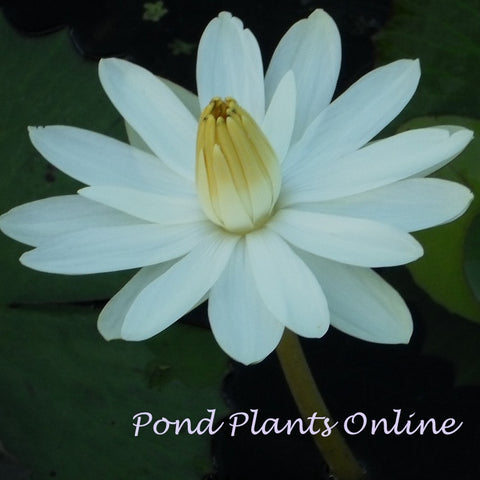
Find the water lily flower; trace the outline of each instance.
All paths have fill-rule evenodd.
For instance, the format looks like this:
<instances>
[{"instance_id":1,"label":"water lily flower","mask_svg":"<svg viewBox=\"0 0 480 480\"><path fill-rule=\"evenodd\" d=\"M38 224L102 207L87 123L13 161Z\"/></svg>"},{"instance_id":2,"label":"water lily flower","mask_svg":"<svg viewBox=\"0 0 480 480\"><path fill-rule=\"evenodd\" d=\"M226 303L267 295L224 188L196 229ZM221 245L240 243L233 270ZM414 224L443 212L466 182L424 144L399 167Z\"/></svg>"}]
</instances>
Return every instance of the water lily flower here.
<instances>
[{"instance_id":1,"label":"water lily flower","mask_svg":"<svg viewBox=\"0 0 480 480\"><path fill-rule=\"evenodd\" d=\"M330 324L346 333L374 343L407 343L412 333L412 318L401 296L371 269L408 263L423 255L422 247L409 232L448 222L462 214L472 199L471 191L457 183L424 177L453 159L471 141L472 131L451 125L403 132L382 140L370 142L405 106L414 93L421 75L418 60L399 60L366 74L331 103L341 62L340 36L333 20L323 10L318 10L293 25L281 40L264 76L260 50L255 38L239 19L224 11L209 23L199 43L197 66L198 97L132 63L118 59L101 60L98 73L104 90L129 126L131 145L88 131L63 125L29 129L32 144L54 166L87 185L76 194L49 198L15 208L1 217L1 228L7 235L36 248L23 254L20 261L31 269L64 274L85 274L141 267L139 271L108 303L99 316L98 327L105 339L143 340L156 335L206 299L212 331L220 346L233 358L246 364L262 360L278 345L285 327L304 337L322 338Z\"/></svg>"}]
</instances>

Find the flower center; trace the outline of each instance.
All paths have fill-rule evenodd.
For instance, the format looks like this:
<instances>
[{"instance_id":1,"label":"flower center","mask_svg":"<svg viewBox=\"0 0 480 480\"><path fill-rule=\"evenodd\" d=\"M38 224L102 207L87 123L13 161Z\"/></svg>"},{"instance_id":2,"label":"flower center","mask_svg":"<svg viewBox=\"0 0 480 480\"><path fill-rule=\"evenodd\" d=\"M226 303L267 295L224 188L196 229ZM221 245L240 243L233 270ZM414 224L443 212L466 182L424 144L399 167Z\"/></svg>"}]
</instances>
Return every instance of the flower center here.
<instances>
[{"instance_id":1,"label":"flower center","mask_svg":"<svg viewBox=\"0 0 480 480\"><path fill-rule=\"evenodd\" d=\"M196 185L203 210L210 220L227 230L236 233L246 233L263 225L269 218L279 195L281 180L279 163L275 153L262 131L253 118L231 98L221 99L215 96L200 116L197 139L196 166Z\"/></svg>"}]
</instances>

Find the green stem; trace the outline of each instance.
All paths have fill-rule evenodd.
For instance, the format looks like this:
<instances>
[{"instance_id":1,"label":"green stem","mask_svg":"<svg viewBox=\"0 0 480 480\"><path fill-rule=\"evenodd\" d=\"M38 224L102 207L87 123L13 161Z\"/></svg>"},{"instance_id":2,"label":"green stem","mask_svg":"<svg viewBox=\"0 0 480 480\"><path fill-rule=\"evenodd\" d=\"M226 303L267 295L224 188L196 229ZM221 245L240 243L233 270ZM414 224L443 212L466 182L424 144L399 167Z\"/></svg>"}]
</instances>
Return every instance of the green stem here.
<instances>
[{"instance_id":1,"label":"green stem","mask_svg":"<svg viewBox=\"0 0 480 480\"><path fill-rule=\"evenodd\" d=\"M286 329L283 338L277 348L277 354L287 382L295 401L302 416L305 420L315 412L320 416L332 418L318 389L302 350L298 337ZM324 437L319 433L313 436L314 441L322 456L329 466L334 478L341 480L358 480L365 479L365 472L355 459L344 439L336 428L329 436Z\"/></svg>"}]
</instances>

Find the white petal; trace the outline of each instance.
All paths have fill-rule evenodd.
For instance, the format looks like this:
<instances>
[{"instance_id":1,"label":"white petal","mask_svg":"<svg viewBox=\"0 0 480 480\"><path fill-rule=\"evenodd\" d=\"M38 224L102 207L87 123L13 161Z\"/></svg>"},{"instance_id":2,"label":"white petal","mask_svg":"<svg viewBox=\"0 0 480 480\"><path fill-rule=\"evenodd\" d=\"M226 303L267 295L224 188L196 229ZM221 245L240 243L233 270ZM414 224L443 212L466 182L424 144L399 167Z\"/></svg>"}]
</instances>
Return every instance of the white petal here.
<instances>
[{"instance_id":1,"label":"white petal","mask_svg":"<svg viewBox=\"0 0 480 480\"><path fill-rule=\"evenodd\" d=\"M397 182L393 184L360 194L329 201L306 204L298 204L296 208L307 211L369 219L388 224L409 232L420 230L451 221L464 213L473 198L472 193L464 186L456 183L438 179L428 178L414 178Z\"/></svg>"},{"instance_id":2,"label":"white petal","mask_svg":"<svg viewBox=\"0 0 480 480\"><path fill-rule=\"evenodd\" d=\"M217 231L199 244L187 255L177 262L162 275L147 285L139 294L132 303L126 315L121 330L121 337L127 340L142 340L150 337L165 329L194 307L218 279L226 265L237 241L238 237L218 232Z\"/></svg>"},{"instance_id":3,"label":"white petal","mask_svg":"<svg viewBox=\"0 0 480 480\"><path fill-rule=\"evenodd\" d=\"M245 252L245 243L242 239L237 245L226 268L210 292L209 301L209 317L213 333L218 343L227 354L236 360L248 365L262 360L275 349L281 338L284 328L266 307L259 296Z\"/></svg>"},{"instance_id":4,"label":"white petal","mask_svg":"<svg viewBox=\"0 0 480 480\"><path fill-rule=\"evenodd\" d=\"M277 213L268 226L288 241L299 248L323 257L352 265L375 267L399 265L410 262L420 257L424 253L421 245L410 235L392 226L369 220L323 214L290 209L286 209Z\"/></svg>"},{"instance_id":5,"label":"white petal","mask_svg":"<svg viewBox=\"0 0 480 480\"><path fill-rule=\"evenodd\" d=\"M125 128L129 144L136 148L141 150L151 155L154 155L154 153L145 142L142 138L131 126L131 125L125 122Z\"/></svg>"},{"instance_id":6,"label":"white petal","mask_svg":"<svg viewBox=\"0 0 480 480\"><path fill-rule=\"evenodd\" d=\"M201 112L199 100L198 96L192 92L177 84L167 79L162 77L161 81L167 85L172 91L181 101L187 108L195 119L199 119Z\"/></svg>"},{"instance_id":7,"label":"white petal","mask_svg":"<svg viewBox=\"0 0 480 480\"><path fill-rule=\"evenodd\" d=\"M141 67L119 59L111 58L101 60L99 66L99 74L101 82L109 98L120 113L131 126L141 137L153 152L172 169L188 179L194 179L195 151L197 121L169 87L164 84L160 79Z\"/></svg>"},{"instance_id":8,"label":"white petal","mask_svg":"<svg viewBox=\"0 0 480 480\"><path fill-rule=\"evenodd\" d=\"M289 205L300 202L322 201L368 191L412 176L416 176L431 168L443 165L463 150L472 138L472 131L458 127L453 133L445 126L407 131L370 144L357 151L332 161L311 168L303 169L299 166L297 172L285 178L281 205Z\"/></svg>"},{"instance_id":9,"label":"white petal","mask_svg":"<svg viewBox=\"0 0 480 480\"><path fill-rule=\"evenodd\" d=\"M82 188L78 193L82 196L116 209L133 216L148 221L166 225L181 224L205 220L206 218L199 206L197 198L193 196L165 196L121 187L99 186Z\"/></svg>"},{"instance_id":10,"label":"white petal","mask_svg":"<svg viewBox=\"0 0 480 480\"><path fill-rule=\"evenodd\" d=\"M327 260L304 252L298 253L304 260L316 276L326 295L331 315L331 324L340 330L355 337L368 341L387 344L408 343L412 333L413 327L410 313L405 303L399 294L377 274L368 268L354 267Z\"/></svg>"},{"instance_id":11,"label":"white petal","mask_svg":"<svg viewBox=\"0 0 480 480\"><path fill-rule=\"evenodd\" d=\"M279 83L266 112L261 128L267 137L276 154L280 162L282 162L289 148L295 120L296 99L295 80L292 72L288 71Z\"/></svg>"},{"instance_id":12,"label":"white petal","mask_svg":"<svg viewBox=\"0 0 480 480\"><path fill-rule=\"evenodd\" d=\"M288 70L292 70L295 76L297 92L297 110L295 127L293 139L297 140L316 117L329 103L334 93L340 68L341 58L341 47L340 36L335 23L329 15L322 10L317 9L306 19L301 20L293 25L281 40L275 51L267 71L265 79L265 86L268 104L278 84Z\"/></svg>"},{"instance_id":13,"label":"white petal","mask_svg":"<svg viewBox=\"0 0 480 480\"><path fill-rule=\"evenodd\" d=\"M176 261L170 261L155 265L141 268L119 292L111 298L111 299L104 307L99 316L97 325L98 329L105 339L109 340L122 338L121 329L126 315L130 307L136 298L143 289L154 280L164 274Z\"/></svg>"},{"instance_id":14,"label":"white petal","mask_svg":"<svg viewBox=\"0 0 480 480\"><path fill-rule=\"evenodd\" d=\"M14 208L0 217L0 229L8 236L28 245L37 246L61 235L94 227L102 227L141 224L143 221L76 195L68 195L43 199L22 205Z\"/></svg>"},{"instance_id":15,"label":"white petal","mask_svg":"<svg viewBox=\"0 0 480 480\"><path fill-rule=\"evenodd\" d=\"M248 29L244 29L241 21L227 12L223 12L208 24L201 38L198 49L197 68L197 86L201 109L205 108L213 97L233 97L260 124L263 118L265 109L263 70L261 55L257 41Z\"/></svg>"},{"instance_id":16,"label":"white petal","mask_svg":"<svg viewBox=\"0 0 480 480\"><path fill-rule=\"evenodd\" d=\"M161 81L168 86L187 108L190 111L194 118L198 119L201 114L198 96L179 85L169 80L162 77ZM125 126L128 140L131 145L148 153L153 154L152 150L148 146L138 133L133 129L131 125L125 122Z\"/></svg>"},{"instance_id":17,"label":"white petal","mask_svg":"<svg viewBox=\"0 0 480 480\"><path fill-rule=\"evenodd\" d=\"M115 271L156 264L176 258L189 252L212 228L209 222L183 225L167 226L152 224L132 225L116 227L105 227L91 228L57 237L22 255L20 260L24 265L37 270L54 273L73 274L84 274Z\"/></svg>"},{"instance_id":18,"label":"white petal","mask_svg":"<svg viewBox=\"0 0 480 480\"><path fill-rule=\"evenodd\" d=\"M127 144L106 136L78 128L63 126L49 126L47 127L29 128L30 139L37 150L53 165L72 177L88 185L114 185L161 193L175 192L194 193L194 183L187 181L170 169L157 158Z\"/></svg>"},{"instance_id":19,"label":"white petal","mask_svg":"<svg viewBox=\"0 0 480 480\"><path fill-rule=\"evenodd\" d=\"M421 171L416 172L413 176L422 177L429 175L447 164L458 155L460 154L473 138L474 132L463 127L455 125L442 125L436 127L448 131L450 138L449 146L450 152L446 147L445 151L436 162L428 166Z\"/></svg>"},{"instance_id":20,"label":"white petal","mask_svg":"<svg viewBox=\"0 0 480 480\"><path fill-rule=\"evenodd\" d=\"M323 293L320 286L312 273L304 263L281 238L274 233L264 229L249 233L246 238L247 256L260 297L277 320L296 333L302 336L318 338L323 336L327 330L329 325L328 307Z\"/></svg>"},{"instance_id":21,"label":"white petal","mask_svg":"<svg viewBox=\"0 0 480 480\"><path fill-rule=\"evenodd\" d=\"M308 157L315 165L335 161L338 157L356 150L368 142L396 117L409 101L416 89L420 75L419 61L399 60L390 64L376 69L365 75L319 114L312 122L301 139L291 150L285 161L287 167L292 168L301 161L306 162L305 154L308 153Z\"/></svg>"}]
</instances>

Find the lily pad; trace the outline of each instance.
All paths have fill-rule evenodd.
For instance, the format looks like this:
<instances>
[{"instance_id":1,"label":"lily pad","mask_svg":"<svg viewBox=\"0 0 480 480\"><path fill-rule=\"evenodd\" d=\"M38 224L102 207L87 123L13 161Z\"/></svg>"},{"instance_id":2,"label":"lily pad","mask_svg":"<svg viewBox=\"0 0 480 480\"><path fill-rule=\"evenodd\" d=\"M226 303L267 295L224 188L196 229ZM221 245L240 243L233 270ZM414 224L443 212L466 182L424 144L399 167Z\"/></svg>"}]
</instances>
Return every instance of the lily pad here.
<instances>
[{"instance_id":1,"label":"lily pad","mask_svg":"<svg viewBox=\"0 0 480 480\"><path fill-rule=\"evenodd\" d=\"M471 189L475 196L473 201L466 213L453 222L413 234L423 246L425 251L425 255L415 262L407 265L417 283L436 301L452 312L463 316L471 320L480 321L480 306L471 289L464 271L464 246L467 232L472 222L480 212L480 135L480 121L456 116L419 117L405 124L400 129L404 130L439 125L460 125L473 130L476 137L460 156L441 169L433 173L432 176L462 183Z\"/></svg>"},{"instance_id":2,"label":"lily pad","mask_svg":"<svg viewBox=\"0 0 480 480\"><path fill-rule=\"evenodd\" d=\"M140 343L117 341L107 343L99 336L95 326L96 311L85 312L85 307L54 309L50 306L44 309L34 308L4 309L0 311L0 375L2 386L0 428L5 449L22 464L33 472L32 479L45 480L54 477L73 480L89 478L135 479L176 478L197 480L211 470L209 455L209 435L190 435L184 432L177 435L171 429L164 435L156 437L151 428L144 427L135 438L132 416L140 412L151 412L155 420L165 417L171 420L190 418L193 425L208 414L207 409L216 409L216 420L226 413L220 394L220 384L226 368L226 360L209 331L194 327L175 325L152 340ZM152 368L164 373L152 381Z\"/></svg>"},{"instance_id":3,"label":"lily pad","mask_svg":"<svg viewBox=\"0 0 480 480\"><path fill-rule=\"evenodd\" d=\"M468 281L477 300L480 302L480 216L476 216L472 222L466 236L465 245L465 271Z\"/></svg>"},{"instance_id":4,"label":"lily pad","mask_svg":"<svg viewBox=\"0 0 480 480\"><path fill-rule=\"evenodd\" d=\"M50 166L33 148L27 134L27 125L68 124L119 137L124 135L123 121L109 102L98 81L96 64L87 62L78 56L72 46L66 31L40 38L21 37L0 17L0 56L2 63L0 74L0 102L2 109L0 120L0 214L20 204L46 197L74 193L82 185ZM32 271L19 264L18 257L29 248L2 235L0 237L0 270L2 274L2 288L0 292L0 303L64 302L108 298L127 280L131 273L88 276L62 276L45 274Z\"/></svg>"}]
</instances>

